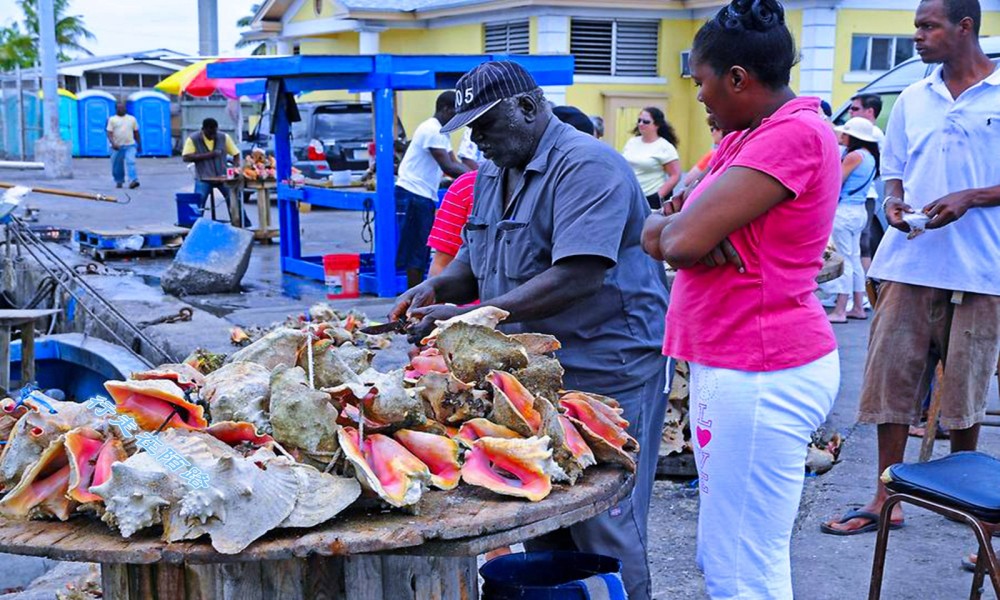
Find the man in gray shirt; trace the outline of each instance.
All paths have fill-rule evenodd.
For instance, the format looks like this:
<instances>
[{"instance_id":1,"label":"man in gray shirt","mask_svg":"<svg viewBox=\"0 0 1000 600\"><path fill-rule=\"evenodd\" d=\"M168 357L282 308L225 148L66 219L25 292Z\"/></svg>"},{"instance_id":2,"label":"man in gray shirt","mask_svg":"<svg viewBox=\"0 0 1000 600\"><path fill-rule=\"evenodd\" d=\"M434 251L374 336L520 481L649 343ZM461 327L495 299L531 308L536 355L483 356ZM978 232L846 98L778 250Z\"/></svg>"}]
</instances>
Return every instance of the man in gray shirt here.
<instances>
[{"instance_id":1,"label":"man in gray shirt","mask_svg":"<svg viewBox=\"0 0 1000 600\"><path fill-rule=\"evenodd\" d=\"M665 358L660 353L667 296L664 267L643 254L639 239L648 207L632 171L618 152L554 118L543 94L529 73L515 62L485 62L460 78L456 91L456 114L441 130L446 133L467 125L485 158L476 181L474 207L463 233L465 244L444 272L401 295L390 316L394 320L406 314L422 321L410 331L410 340L419 339L433 328L433 322L470 310L441 302L465 303L476 299L511 313L500 329L508 333L536 332L554 335L564 344L557 356L566 370L563 387L613 396L621 403L631 433L641 445L636 484L631 496L598 517L571 527L565 546L620 558L629 598L641 600L652 598L647 558L647 517L664 417Z\"/></svg>"}]
</instances>

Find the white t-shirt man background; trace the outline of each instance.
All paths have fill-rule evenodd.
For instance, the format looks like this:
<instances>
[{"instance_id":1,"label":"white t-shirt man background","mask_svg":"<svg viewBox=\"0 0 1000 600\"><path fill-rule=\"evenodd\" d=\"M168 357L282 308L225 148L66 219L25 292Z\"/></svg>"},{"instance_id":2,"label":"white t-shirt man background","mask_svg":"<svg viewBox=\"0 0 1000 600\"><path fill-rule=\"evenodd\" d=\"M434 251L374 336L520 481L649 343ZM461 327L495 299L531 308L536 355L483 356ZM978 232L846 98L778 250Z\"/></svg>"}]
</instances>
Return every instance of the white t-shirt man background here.
<instances>
[{"instance_id":1,"label":"white t-shirt man background","mask_svg":"<svg viewBox=\"0 0 1000 600\"><path fill-rule=\"evenodd\" d=\"M419 125L416 130L398 169L398 177L396 185L418 195L435 200L443 173L438 163L432 154L430 149L440 149L450 153L452 148L450 138L440 132L442 125L436 117L431 117Z\"/></svg>"}]
</instances>

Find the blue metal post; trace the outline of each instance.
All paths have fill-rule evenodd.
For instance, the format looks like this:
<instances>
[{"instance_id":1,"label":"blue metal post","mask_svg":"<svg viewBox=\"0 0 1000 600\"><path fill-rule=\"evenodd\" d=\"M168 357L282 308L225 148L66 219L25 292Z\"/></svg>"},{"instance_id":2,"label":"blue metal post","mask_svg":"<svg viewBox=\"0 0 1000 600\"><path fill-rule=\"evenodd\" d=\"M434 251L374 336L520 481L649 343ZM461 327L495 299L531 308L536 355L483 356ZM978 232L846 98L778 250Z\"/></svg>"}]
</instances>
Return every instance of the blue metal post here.
<instances>
[{"instance_id":1,"label":"blue metal post","mask_svg":"<svg viewBox=\"0 0 1000 600\"><path fill-rule=\"evenodd\" d=\"M282 198L279 192L279 218L280 252L283 263L285 258L300 258L301 254L299 214L296 202L289 198ZM290 182L292 161L290 137L290 127L284 101L278 101L274 109L275 119L274 136L275 142L276 178L278 182Z\"/></svg>"},{"instance_id":2,"label":"blue metal post","mask_svg":"<svg viewBox=\"0 0 1000 600\"><path fill-rule=\"evenodd\" d=\"M377 292L380 297L392 297L399 293L396 274L397 235L396 228L396 206L394 194L394 126L393 89L380 88L373 91L373 98L375 118L376 170L375 225L375 264ZM383 66L388 67L390 56L378 55L376 59L376 72Z\"/></svg>"}]
</instances>

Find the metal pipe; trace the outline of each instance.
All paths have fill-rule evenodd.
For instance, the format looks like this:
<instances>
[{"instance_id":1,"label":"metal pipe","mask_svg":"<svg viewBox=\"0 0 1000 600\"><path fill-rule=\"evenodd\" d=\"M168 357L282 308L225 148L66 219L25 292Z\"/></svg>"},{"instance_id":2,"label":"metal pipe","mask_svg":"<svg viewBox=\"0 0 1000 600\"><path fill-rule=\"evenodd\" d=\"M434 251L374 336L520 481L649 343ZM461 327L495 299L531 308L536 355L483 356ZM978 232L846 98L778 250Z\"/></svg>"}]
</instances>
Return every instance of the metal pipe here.
<instances>
[{"instance_id":1,"label":"metal pipe","mask_svg":"<svg viewBox=\"0 0 1000 600\"><path fill-rule=\"evenodd\" d=\"M44 169L44 163L40 162L18 161L10 161L0 160L0 169L12 169L35 170L39 170Z\"/></svg>"},{"instance_id":2,"label":"metal pipe","mask_svg":"<svg viewBox=\"0 0 1000 600\"><path fill-rule=\"evenodd\" d=\"M31 191L35 193L53 195L105 202L120 204L126 204L130 203L130 197L126 194L127 201L120 201L114 197L101 194L57 189L53 188L37 187L32 187ZM16 184L0 182L0 189L6 189L16 187Z\"/></svg>"}]
</instances>

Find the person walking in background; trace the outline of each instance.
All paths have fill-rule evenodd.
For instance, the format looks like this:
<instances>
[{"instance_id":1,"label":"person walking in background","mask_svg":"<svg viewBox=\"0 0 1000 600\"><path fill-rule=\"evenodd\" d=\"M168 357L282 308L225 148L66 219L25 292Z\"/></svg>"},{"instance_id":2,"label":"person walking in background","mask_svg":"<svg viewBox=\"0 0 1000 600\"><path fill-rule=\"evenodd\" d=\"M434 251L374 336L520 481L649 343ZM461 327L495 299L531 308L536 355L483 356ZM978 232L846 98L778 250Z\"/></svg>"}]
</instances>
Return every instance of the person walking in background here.
<instances>
[{"instance_id":1,"label":"person walking in background","mask_svg":"<svg viewBox=\"0 0 1000 600\"><path fill-rule=\"evenodd\" d=\"M844 269L842 275L828 284L825 289L836 295L836 304L828 316L831 323L846 323L848 319L867 319L863 304L866 293L865 274L861 261L861 235L869 220L865 204L870 185L879 173L880 153L872 122L860 117L854 117L835 130L840 136L840 141L847 151L841 162L842 185L833 227L833 239L837 252L844 258ZM847 312L847 303L853 293L853 307Z\"/></svg>"},{"instance_id":2,"label":"person walking in background","mask_svg":"<svg viewBox=\"0 0 1000 600\"><path fill-rule=\"evenodd\" d=\"M434 220L437 195L443 173L456 178L471 170L454 156L449 136L441 133L442 124L448 122L454 114L455 91L445 91L438 96L435 107L435 114L418 126L400 164L395 189L396 211L405 214L396 257L396 267L406 271L408 287L412 288L424 280L430 257L430 249L427 244Z\"/></svg>"},{"instance_id":3,"label":"person walking in background","mask_svg":"<svg viewBox=\"0 0 1000 600\"><path fill-rule=\"evenodd\" d=\"M861 237L861 262L866 274L870 266L871 259L880 243L885 231L885 216L878 203L882 186L880 180L877 176L869 187L865 204L866 208L868 221ZM872 123L874 135L880 151L882 150L885 135L875 123L881 112L883 103L881 97L877 94L866 93L852 97L849 112L852 118L863 118Z\"/></svg>"},{"instance_id":4,"label":"person walking in background","mask_svg":"<svg viewBox=\"0 0 1000 600\"><path fill-rule=\"evenodd\" d=\"M683 188L687 188L701 179L708 169L720 143L725 133L718 128L709 117L708 123L713 143L712 148L701 157L694 167L685 174L682 183Z\"/></svg>"},{"instance_id":5,"label":"person walking in background","mask_svg":"<svg viewBox=\"0 0 1000 600\"><path fill-rule=\"evenodd\" d=\"M790 71L798 56L780 4L775 0L734 0L696 33L690 58L693 81L700 87L698 98L721 129L734 131L723 139L711 170L683 203L677 197L647 219L642 245L655 260L666 260L678 269L667 314L664 355L689 361L691 421L700 493L697 562L704 572L707 594L717 600L789 600L793 597L790 562L790 541L804 482L807 446L833 406L840 380L837 341L813 290L833 224L840 184L839 151L833 130L820 116L818 98L797 97L789 86Z\"/></svg>"},{"instance_id":6,"label":"person walking in background","mask_svg":"<svg viewBox=\"0 0 1000 600\"><path fill-rule=\"evenodd\" d=\"M666 120L663 112L655 107L646 107L639 114L636 127L633 131L634 137L627 141L621 152L637 177L651 209L659 209L665 199L669 199L673 189L680 180L681 172L679 157L677 151L678 139L673 129Z\"/></svg>"},{"instance_id":7,"label":"person walking in background","mask_svg":"<svg viewBox=\"0 0 1000 600\"><path fill-rule=\"evenodd\" d=\"M846 511L839 517L820 524L823 532L836 535L853 535L878 530L880 512L889 494L879 476L890 466L904 460L909 425L918 425L932 374L939 360L945 365L940 387L940 424L949 430L951 452L975 450L1000 349L1000 285L996 257L1000 256L1000 161L996 161L996 149L1000 147L1000 120L994 116L1000 106L1000 70L981 49L979 38L982 13L977 0L922 0L916 9L914 44L924 64L939 63L926 78L907 87L899 96L889 118L881 166L885 187L885 211L890 227L873 259L869 275L881 282L871 330L857 422L877 425L878 449L874 495L860 508ZM902 506L897 505L890 516L890 527L896 528L904 524ZM914 227L926 219L921 232Z\"/></svg>"},{"instance_id":8,"label":"person walking in background","mask_svg":"<svg viewBox=\"0 0 1000 600\"><path fill-rule=\"evenodd\" d=\"M137 145L140 139L138 123L134 117L126 112L126 103L120 100L116 106L116 114L109 118L106 129L108 140L112 149L111 159L112 169L112 175L117 188L122 188L127 174L130 189L138 188L140 184L137 176L136 165Z\"/></svg>"}]
</instances>

